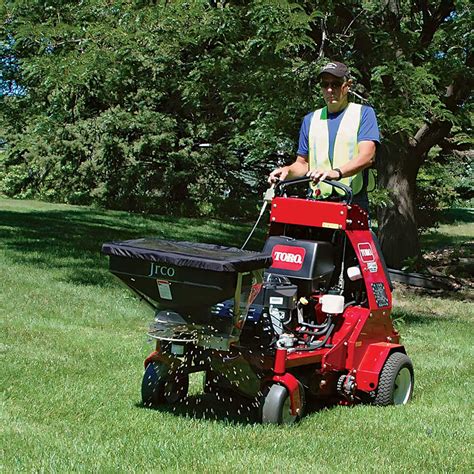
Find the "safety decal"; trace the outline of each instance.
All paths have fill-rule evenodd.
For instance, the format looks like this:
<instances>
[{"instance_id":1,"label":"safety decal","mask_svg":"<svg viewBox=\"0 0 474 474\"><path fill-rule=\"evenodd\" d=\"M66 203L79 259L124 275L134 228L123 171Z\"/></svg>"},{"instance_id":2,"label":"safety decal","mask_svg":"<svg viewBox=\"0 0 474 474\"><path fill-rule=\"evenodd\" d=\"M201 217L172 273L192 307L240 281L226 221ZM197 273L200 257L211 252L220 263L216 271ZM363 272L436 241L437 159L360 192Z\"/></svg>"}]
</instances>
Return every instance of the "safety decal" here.
<instances>
[{"instance_id":1,"label":"safety decal","mask_svg":"<svg viewBox=\"0 0 474 474\"><path fill-rule=\"evenodd\" d=\"M156 280L157 284L159 293L161 299L172 300L171 286L169 281L160 280Z\"/></svg>"},{"instance_id":2,"label":"safety decal","mask_svg":"<svg viewBox=\"0 0 474 474\"><path fill-rule=\"evenodd\" d=\"M371 284L376 303L379 308L389 306L389 300L387 294L385 290L384 283L380 282L376 283Z\"/></svg>"},{"instance_id":3,"label":"safety decal","mask_svg":"<svg viewBox=\"0 0 474 474\"><path fill-rule=\"evenodd\" d=\"M376 273L378 271L378 267L376 262L374 261L372 262L367 262L367 267L370 273Z\"/></svg>"},{"instance_id":4,"label":"safety decal","mask_svg":"<svg viewBox=\"0 0 474 474\"><path fill-rule=\"evenodd\" d=\"M342 225L335 223L326 222L322 222L322 226L323 228L340 229L342 228Z\"/></svg>"}]
</instances>

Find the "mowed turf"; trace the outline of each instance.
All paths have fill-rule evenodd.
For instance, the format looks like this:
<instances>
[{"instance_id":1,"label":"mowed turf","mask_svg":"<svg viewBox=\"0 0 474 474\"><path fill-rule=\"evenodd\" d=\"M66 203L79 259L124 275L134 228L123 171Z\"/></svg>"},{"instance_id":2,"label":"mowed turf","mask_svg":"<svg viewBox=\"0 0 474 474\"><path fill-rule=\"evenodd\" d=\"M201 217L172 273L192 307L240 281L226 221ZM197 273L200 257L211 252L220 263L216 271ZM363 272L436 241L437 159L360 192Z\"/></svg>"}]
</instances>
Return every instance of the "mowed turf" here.
<instances>
[{"instance_id":1,"label":"mowed turf","mask_svg":"<svg viewBox=\"0 0 474 474\"><path fill-rule=\"evenodd\" d=\"M220 222L142 216L70 206L0 199L0 250L1 380L2 398L1 421L1 472L25 471L56 472L354 472L473 472L472 448L473 298L467 291L441 295L432 295L396 288L394 315L415 368L415 394L409 406L382 408L369 406L313 408L298 425L287 427L257 425L251 408L235 400L222 402L213 396L201 394L201 374L192 375L189 399L176 408L148 409L140 405L140 388L144 358L153 348L145 333L153 313L107 272L107 259L99 254L103 241L153 235L165 238L240 245L251 226ZM457 239L472 239L472 224L467 222L441 227L447 239L452 228Z\"/></svg>"}]
</instances>

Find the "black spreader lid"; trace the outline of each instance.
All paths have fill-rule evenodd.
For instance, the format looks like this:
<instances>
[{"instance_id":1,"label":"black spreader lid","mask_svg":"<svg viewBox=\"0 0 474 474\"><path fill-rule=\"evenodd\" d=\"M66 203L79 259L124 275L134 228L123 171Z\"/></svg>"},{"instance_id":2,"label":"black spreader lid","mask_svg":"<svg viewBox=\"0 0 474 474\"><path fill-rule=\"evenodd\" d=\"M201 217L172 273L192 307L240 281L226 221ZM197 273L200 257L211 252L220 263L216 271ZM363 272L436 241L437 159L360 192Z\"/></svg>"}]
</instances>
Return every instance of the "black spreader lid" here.
<instances>
[{"instance_id":1,"label":"black spreader lid","mask_svg":"<svg viewBox=\"0 0 474 474\"><path fill-rule=\"evenodd\" d=\"M133 258L179 266L196 268L222 272L244 272L269 267L272 263L271 255L258 252L245 251L232 247L226 247L217 245L193 242L165 240L154 238L143 238L141 239L104 243L102 247L102 253L106 255Z\"/></svg>"}]
</instances>

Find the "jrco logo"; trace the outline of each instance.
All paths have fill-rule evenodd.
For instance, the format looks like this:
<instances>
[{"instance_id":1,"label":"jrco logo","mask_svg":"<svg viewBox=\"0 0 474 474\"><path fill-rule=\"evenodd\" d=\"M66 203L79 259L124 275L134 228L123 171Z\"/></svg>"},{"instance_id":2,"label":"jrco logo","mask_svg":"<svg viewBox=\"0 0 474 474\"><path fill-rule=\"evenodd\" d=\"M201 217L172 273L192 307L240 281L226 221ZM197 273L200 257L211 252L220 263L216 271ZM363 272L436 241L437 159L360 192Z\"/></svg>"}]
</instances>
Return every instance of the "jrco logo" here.
<instances>
[{"instance_id":1,"label":"jrco logo","mask_svg":"<svg viewBox=\"0 0 474 474\"><path fill-rule=\"evenodd\" d=\"M280 245L275 245L272 251L272 255L273 261L272 268L277 268L290 270L297 271L301 269L303 264L306 251L303 247L296 247Z\"/></svg>"},{"instance_id":2,"label":"jrco logo","mask_svg":"<svg viewBox=\"0 0 474 474\"><path fill-rule=\"evenodd\" d=\"M173 277L175 274L175 269L171 267L162 266L158 265L154 262L151 263L150 272L148 276L149 277Z\"/></svg>"}]
</instances>

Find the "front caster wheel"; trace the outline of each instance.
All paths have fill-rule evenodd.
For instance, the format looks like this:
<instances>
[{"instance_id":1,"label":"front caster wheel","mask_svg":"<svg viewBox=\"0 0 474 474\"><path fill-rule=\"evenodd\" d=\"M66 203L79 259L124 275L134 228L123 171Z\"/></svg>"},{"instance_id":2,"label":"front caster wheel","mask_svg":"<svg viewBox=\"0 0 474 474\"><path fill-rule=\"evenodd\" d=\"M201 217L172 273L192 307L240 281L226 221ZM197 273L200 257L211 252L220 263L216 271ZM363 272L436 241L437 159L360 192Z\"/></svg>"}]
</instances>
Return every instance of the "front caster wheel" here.
<instances>
[{"instance_id":1,"label":"front caster wheel","mask_svg":"<svg viewBox=\"0 0 474 474\"><path fill-rule=\"evenodd\" d=\"M413 391L414 381L414 374L412 362L406 354L397 352L390 355L387 359L381 373L374 404L379 406L398 405L404 405L411 399Z\"/></svg>"},{"instance_id":2,"label":"front caster wheel","mask_svg":"<svg viewBox=\"0 0 474 474\"><path fill-rule=\"evenodd\" d=\"M189 383L189 378L188 374L178 374L170 374L165 384L164 391L164 395L166 403L173 404L181 401L186 397L188 393Z\"/></svg>"},{"instance_id":3,"label":"front caster wheel","mask_svg":"<svg viewBox=\"0 0 474 474\"><path fill-rule=\"evenodd\" d=\"M176 372L169 372L169 367L161 363L151 362L146 368L142 382L141 392L143 405L148 406L156 406L160 404L167 403L172 404L180 401L187 396L189 385L189 378L188 374L180 374Z\"/></svg>"},{"instance_id":4,"label":"front caster wheel","mask_svg":"<svg viewBox=\"0 0 474 474\"><path fill-rule=\"evenodd\" d=\"M206 394L215 394L219 392L218 377L213 371L208 370L204 372L203 377L203 393Z\"/></svg>"},{"instance_id":5,"label":"front caster wheel","mask_svg":"<svg viewBox=\"0 0 474 474\"><path fill-rule=\"evenodd\" d=\"M262 423L267 424L292 424L300 418L304 410L304 405L305 405L303 388L300 384L301 407L301 411L299 415L293 415L291 412L291 403L289 393L285 386L273 384L264 399L262 410Z\"/></svg>"}]
</instances>

